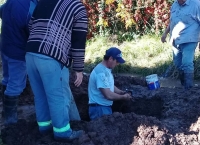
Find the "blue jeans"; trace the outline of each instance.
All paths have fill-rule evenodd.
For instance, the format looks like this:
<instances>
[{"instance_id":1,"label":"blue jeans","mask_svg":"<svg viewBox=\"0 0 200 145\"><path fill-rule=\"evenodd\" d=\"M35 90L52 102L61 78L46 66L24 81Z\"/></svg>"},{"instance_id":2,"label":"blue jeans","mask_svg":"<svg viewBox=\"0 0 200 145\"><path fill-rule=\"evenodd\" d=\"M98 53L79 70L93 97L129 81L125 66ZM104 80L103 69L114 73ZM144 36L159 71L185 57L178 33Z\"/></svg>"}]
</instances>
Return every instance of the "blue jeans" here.
<instances>
[{"instance_id":1,"label":"blue jeans","mask_svg":"<svg viewBox=\"0 0 200 145\"><path fill-rule=\"evenodd\" d=\"M173 48L173 59L175 66L179 69L177 70L181 70L185 72L183 73L193 73L194 71L194 62L193 64L195 50L197 46L198 43L196 42L192 42L190 43L185 43L178 45L180 46L174 47Z\"/></svg>"},{"instance_id":2,"label":"blue jeans","mask_svg":"<svg viewBox=\"0 0 200 145\"><path fill-rule=\"evenodd\" d=\"M31 86L34 94L35 105L37 121L39 126L40 131L47 129L51 127L50 122L53 126L54 136L59 137L66 137L70 136L72 131L70 127L69 121L70 121L69 115L70 105L72 99L72 95L69 84L69 72L68 68L64 67L56 60L49 57L38 56L27 53L26 58L27 70L30 81Z\"/></svg>"},{"instance_id":3,"label":"blue jeans","mask_svg":"<svg viewBox=\"0 0 200 145\"><path fill-rule=\"evenodd\" d=\"M25 61L16 60L8 57L6 55L2 54L1 53L2 61L3 75L2 84L6 86L7 86L5 91L4 94L11 97L14 96L18 96L22 93L24 88L25 88L26 84L26 79L27 75L26 70L26 65Z\"/></svg>"},{"instance_id":4,"label":"blue jeans","mask_svg":"<svg viewBox=\"0 0 200 145\"><path fill-rule=\"evenodd\" d=\"M89 106L89 116L91 120L92 120L102 117L104 115L108 115L112 114L112 110L111 106L102 106L99 105L95 106Z\"/></svg>"}]
</instances>

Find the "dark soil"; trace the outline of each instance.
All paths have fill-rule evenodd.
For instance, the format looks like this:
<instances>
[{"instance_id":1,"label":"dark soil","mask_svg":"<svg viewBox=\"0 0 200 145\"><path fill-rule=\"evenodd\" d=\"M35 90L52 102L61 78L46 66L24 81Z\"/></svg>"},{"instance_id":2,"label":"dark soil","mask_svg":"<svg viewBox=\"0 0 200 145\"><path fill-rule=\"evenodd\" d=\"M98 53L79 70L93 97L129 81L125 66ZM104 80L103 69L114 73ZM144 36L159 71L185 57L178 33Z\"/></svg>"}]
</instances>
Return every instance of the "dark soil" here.
<instances>
[{"instance_id":1,"label":"dark soil","mask_svg":"<svg viewBox=\"0 0 200 145\"><path fill-rule=\"evenodd\" d=\"M87 92L88 80L88 76L85 75L82 85L77 88L74 87L73 82L73 77L71 77L71 88L79 110L82 120L83 121L71 121L71 128L75 130L83 129L86 133L80 138L70 143L62 143L54 141L52 132L42 137L39 133L34 113L26 117L26 119L20 119L17 124L2 128L1 134L3 142L7 145L131 145L196 145L200 145L200 131L199 133L200 125L200 88L196 87L186 92L183 88L160 88L156 90L148 90L144 79L131 77L115 76L115 85L123 90L128 89L133 91L134 97L133 101L118 101L114 102L113 107L114 114L106 116L90 122L88 115L88 96ZM19 105L29 105L33 104L33 96L29 84L27 84L27 88L21 96ZM19 114L23 114L22 110Z\"/></svg>"}]
</instances>

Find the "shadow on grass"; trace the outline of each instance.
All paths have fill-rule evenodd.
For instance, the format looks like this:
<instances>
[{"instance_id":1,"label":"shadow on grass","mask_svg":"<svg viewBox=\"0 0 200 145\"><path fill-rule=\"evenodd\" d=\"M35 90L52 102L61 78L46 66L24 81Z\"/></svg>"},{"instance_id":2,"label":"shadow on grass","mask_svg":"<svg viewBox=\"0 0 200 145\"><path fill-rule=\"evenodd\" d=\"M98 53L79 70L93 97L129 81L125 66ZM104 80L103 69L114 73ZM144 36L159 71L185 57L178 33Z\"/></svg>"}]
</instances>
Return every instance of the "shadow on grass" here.
<instances>
[{"instance_id":1,"label":"shadow on grass","mask_svg":"<svg viewBox=\"0 0 200 145\"><path fill-rule=\"evenodd\" d=\"M113 73L116 74L121 74L119 73L128 74L136 74L142 76L146 76L154 73L159 75L160 76L170 77L173 72L173 68L170 66L174 66L172 65L172 61L166 61L166 62L162 64L158 62L155 65L155 67L151 67L151 68L147 66L145 67L133 66L129 63L128 62L123 64L121 64L117 66L113 69ZM85 62L85 67L84 72L89 73L91 73L95 66L103 60L102 58L98 57L97 57L94 62Z\"/></svg>"}]
</instances>

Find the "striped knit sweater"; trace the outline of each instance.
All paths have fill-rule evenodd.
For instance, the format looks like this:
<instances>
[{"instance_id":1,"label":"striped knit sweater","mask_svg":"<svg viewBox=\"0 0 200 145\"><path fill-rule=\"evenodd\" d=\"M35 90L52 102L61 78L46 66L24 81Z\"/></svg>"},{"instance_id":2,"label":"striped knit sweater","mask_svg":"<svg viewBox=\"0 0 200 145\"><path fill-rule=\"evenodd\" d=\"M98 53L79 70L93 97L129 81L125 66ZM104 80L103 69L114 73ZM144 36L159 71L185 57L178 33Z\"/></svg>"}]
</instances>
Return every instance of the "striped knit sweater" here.
<instances>
[{"instance_id":1,"label":"striped knit sweater","mask_svg":"<svg viewBox=\"0 0 200 145\"><path fill-rule=\"evenodd\" d=\"M33 14L29 24L30 34L26 48L27 52L31 52L46 55L55 59L66 66L66 67L70 67L72 65L73 70L81 72L84 68L85 47L87 31L88 23L87 15L86 10L83 4L78 0L40 0Z\"/></svg>"}]
</instances>

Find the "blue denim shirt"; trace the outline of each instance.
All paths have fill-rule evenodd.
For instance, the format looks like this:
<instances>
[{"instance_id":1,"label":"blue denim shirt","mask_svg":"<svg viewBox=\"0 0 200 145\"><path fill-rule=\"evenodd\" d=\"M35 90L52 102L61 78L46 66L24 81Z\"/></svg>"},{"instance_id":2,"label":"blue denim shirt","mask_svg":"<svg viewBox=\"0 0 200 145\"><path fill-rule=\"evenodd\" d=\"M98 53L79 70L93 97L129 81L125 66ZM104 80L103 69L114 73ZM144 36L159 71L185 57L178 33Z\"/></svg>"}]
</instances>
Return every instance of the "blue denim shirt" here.
<instances>
[{"instance_id":1,"label":"blue denim shirt","mask_svg":"<svg viewBox=\"0 0 200 145\"><path fill-rule=\"evenodd\" d=\"M194 42L199 42L200 40L200 1L198 0L186 0L186 1L183 5L179 5L178 1L176 0L173 4L171 8L170 25L170 43L176 46L177 45L185 43Z\"/></svg>"}]
</instances>

